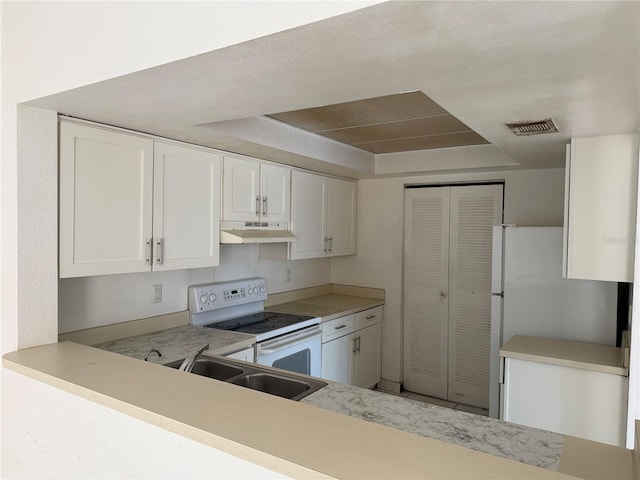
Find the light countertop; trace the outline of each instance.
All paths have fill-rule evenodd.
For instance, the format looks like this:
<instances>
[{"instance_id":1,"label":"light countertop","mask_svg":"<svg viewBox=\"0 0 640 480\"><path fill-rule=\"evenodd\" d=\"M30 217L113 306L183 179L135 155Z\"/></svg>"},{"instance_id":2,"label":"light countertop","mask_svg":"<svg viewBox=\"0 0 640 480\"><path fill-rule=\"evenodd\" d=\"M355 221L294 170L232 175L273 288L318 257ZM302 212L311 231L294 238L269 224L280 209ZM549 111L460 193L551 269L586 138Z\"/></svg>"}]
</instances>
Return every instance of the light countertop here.
<instances>
[{"instance_id":1,"label":"light countertop","mask_svg":"<svg viewBox=\"0 0 640 480\"><path fill-rule=\"evenodd\" d=\"M162 354L162 358L154 354L149 356L149 362L160 364L164 364L181 359L196 351L205 344L209 344L208 355L226 355L252 346L256 341L256 336L248 334L187 325L99 344L95 347L139 359L143 359L151 349L158 349Z\"/></svg>"},{"instance_id":2,"label":"light countertop","mask_svg":"<svg viewBox=\"0 0 640 480\"><path fill-rule=\"evenodd\" d=\"M500 356L504 357L582 369L625 376L628 376L628 369L623 366L623 353L620 348L606 345L529 336L515 335L500 349Z\"/></svg>"},{"instance_id":3,"label":"light countertop","mask_svg":"<svg viewBox=\"0 0 640 480\"><path fill-rule=\"evenodd\" d=\"M295 402L225 383L159 366L102 350L69 342L64 342L12 352L4 356L3 366L23 374L195 440L238 457L294 477L327 476L335 478L492 478L566 478L560 473L535 467L336 413L300 402ZM190 391L190 409L183 408L183 391ZM300 442L300 431L310 433ZM274 431L278 432L278 442L273 441Z\"/></svg>"},{"instance_id":4,"label":"light countertop","mask_svg":"<svg viewBox=\"0 0 640 480\"><path fill-rule=\"evenodd\" d=\"M539 467L557 471L564 443L564 436L560 434L506 422L474 414L428 404L384 393L338 383L329 383L329 385L302 399L301 402L328 410L411 433Z\"/></svg>"},{"instance_id":5,"label":"light countertop","mask_svg":"<svg viewBox=\"0 0 640 480\"><path fill-rule=\"evenodd\" d=\"M384 304L384 300L375 298L332 293L269 306L268 309L273 311L320 317L322 322L327 321L354 313L379 306Z\"/></svg>"}]
</instances>

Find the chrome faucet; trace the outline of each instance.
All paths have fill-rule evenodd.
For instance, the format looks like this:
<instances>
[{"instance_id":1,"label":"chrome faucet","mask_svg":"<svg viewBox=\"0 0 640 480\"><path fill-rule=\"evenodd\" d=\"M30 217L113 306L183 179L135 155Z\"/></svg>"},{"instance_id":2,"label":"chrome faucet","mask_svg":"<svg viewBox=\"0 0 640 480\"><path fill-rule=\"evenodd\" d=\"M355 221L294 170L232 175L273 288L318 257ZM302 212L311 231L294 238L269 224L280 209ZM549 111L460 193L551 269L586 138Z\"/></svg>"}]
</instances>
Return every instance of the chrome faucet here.
<instances>
[{"instance_id":1,"label":"chrome faucet","mask_svg":"<svg viewBox=\"0 0 640 480\"><path fill-rule=\"evenodd\" d=\"M162 353L159 350L155 349L151 349L146 355L144 359L144 361L148 361L149 358L152 353L154 353L158 355L158 357L162 357Z\"/></svg>"},{"instance_id":2,"label":"chrome faucet","mask_svg":"<svg viewBox=\"0 0 640 480\"><path fill-rule=\"evenodd\" d=\"M191 372L195 364L198 357L205 351L209 349L209 344L205 344L204 346L194 353L186 357L178 369L179 370L187 372Z\"/></svg>"}]
</instances>

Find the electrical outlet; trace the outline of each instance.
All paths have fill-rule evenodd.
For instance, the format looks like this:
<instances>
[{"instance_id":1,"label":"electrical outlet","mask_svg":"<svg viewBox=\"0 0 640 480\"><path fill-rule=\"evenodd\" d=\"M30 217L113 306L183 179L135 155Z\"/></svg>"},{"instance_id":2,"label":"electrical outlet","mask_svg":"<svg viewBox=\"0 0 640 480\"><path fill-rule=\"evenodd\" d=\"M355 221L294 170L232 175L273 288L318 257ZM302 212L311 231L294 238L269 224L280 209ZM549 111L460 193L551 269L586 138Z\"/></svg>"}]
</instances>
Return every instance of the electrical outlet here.
<instances>
[{"instance_id":1,"label":"electrical outlet","mask_svg":"<svg viewBox=\"0 0 640 480\"><path fill-rule=\"evenodd\" d=\"M162 284L155 284L157 285L153 285L153 299L152 303L161 303L162 301Z\"/></svg>"},{"instance_id":2,"label":"electrical outlet","mask_svg":"<svg viewBox=\"0 0 640 480\"><path fill-rule=\"evenodd\" d=\"M287 268L285 272L286 272L286 277L285 282L290 284L292 276L291 269L291 268Z\"/></svg>"}]
</instances>

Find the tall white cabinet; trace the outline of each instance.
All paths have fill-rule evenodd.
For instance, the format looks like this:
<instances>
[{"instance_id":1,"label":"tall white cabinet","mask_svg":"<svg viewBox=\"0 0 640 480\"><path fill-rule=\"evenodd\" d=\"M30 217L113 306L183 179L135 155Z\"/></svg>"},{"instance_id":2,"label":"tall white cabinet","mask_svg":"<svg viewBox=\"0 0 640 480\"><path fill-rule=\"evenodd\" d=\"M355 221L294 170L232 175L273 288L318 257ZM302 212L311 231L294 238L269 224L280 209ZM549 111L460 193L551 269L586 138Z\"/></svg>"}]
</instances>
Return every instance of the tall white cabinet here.
<instances>
[{"instance_id":1,"label":"tall white cabinet","mask_svg":"<svg viewBox=\"0 0 640 480\"><path fill-rule=\"evenodd\" d=\"M583 138L574 138L567 147L565 200L564 276L568 278L625 282L633 282L633 268L634 264L638 166L639 158L637 133Z\"/></svg>"},{"instance_id":2,"label":"tall white cabinet","mask_svg":"<svg viewBox=\"0 0 640 480\"><path fill-rule=\"evenodd\" d=\"M94 126L62 121L60 127L60 239L59 272L60 278L212 266L219 264L220 156L207 150L154 141L150 138Z\"/></svg>"},{"instance_id":3,"label":"tall white cabinet","mask_svg":"<svg viewBox=\"0 0 640 480\"><path fill-rule=\"evenodd\" d=\"M260 162L250 158L225 155L223 170L223 221L266 222L290 222L291 168Z\"/></svg>"}]
</instances>

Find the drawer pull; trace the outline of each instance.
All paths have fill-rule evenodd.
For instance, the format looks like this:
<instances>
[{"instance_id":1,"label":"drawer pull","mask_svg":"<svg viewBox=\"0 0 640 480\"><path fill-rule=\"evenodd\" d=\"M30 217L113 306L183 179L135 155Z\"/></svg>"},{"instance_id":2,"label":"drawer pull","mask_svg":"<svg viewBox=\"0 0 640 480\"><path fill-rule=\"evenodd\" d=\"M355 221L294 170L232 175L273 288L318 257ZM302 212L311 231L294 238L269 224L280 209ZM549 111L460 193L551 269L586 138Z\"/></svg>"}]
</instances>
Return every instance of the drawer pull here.
<instances>
[{"instance_id":1,"label":"drawer pull","mask_svg":"<svg viewBox=\"0 0 640 480\"><path fill-rule=\"evenodd\" d=\"M376 318L376 315L369 315L371 316L367 316L366 319L366 320L370 320L371 319Z\"/></svg>"},{"instance_id":2,"label":"drawer pull","mask_svg":"<svg viewBox=\"0 0 640 480\"><path fill-rule=\"evenodd\" d=\"M339 330L343 328L345 328L348 326L345 324L342 325L334 327L335 330Z\"/></svg>"}]
</instances>

